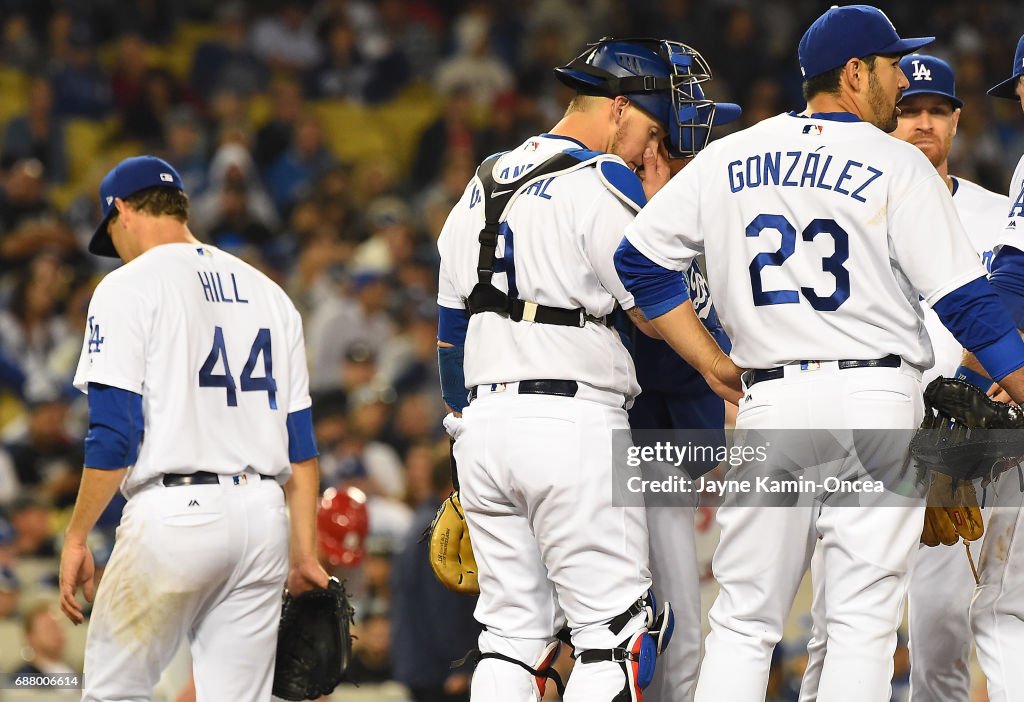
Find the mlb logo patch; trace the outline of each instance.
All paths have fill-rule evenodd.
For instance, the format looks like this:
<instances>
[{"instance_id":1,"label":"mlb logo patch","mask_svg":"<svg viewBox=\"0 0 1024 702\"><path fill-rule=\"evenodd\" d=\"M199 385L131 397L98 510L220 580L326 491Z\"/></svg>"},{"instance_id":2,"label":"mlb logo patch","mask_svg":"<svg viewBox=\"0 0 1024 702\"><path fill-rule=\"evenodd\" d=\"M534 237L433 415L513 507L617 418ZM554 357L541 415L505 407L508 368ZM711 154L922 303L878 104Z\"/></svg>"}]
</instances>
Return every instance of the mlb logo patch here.
<instances>
[{"instance_id":1,"label":"mlb logo patch","mask_svg":"<svg viewBox=\"0 0 1024 702\"><path fill-rule=\"evenodd\" d=\"M160 175L160 179L165 182L173 183L173 176L169 173L161 173Z\"/></svg>"},{"instance_id":2,"label":"mlb logo patch","mask_svg":"<svg viewBox=\"0 0 1024 702\"><path fill-rule=\"evenodd\" d=\"M805 135L809 135L820 136L823 131L823 125L817 124L808 124L803 127L802 132Z\"/></svg>"},{"instance_id":3,"label":"mlb logo patch","mask_svg":"<svg viewBox=\"0 0 1024 702\"><path fill-rule=\"evenodd\" d=\"M531 140L525 145L524 149L527 151L535 151L539 148L539 143Z\"/></svg>"},{"instance_id":4,"label":"mlb logo patch","mask_svg":"<svg viewBox=\"0 0 1024 702\"><path fill-rule=\"evenodd\" d=\"M801 371L816 371L820 369L821 365L821 361L802 361L800 364Z\"/></svg>"}]
</instances>

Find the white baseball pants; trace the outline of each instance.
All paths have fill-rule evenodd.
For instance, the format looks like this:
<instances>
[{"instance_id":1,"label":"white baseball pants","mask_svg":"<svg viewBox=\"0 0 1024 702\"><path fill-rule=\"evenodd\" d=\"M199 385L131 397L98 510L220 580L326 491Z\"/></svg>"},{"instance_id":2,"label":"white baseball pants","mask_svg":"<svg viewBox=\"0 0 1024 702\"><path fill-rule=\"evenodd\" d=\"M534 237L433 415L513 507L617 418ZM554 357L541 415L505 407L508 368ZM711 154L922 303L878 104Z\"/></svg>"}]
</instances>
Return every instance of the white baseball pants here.
<instances>
[{"instance_id":1,"label":"white baseball pants","mask_svg":"<svg viewBox=\"0 0 1024 702\"><path fill-rule=\"evenodd\" d=\"M881 500L858 498L856 507L837 504L832 500L773 507L744 506L729 495L717 513L722 535L712 566L721 591L709 614L710 626L696 692L695 702L760 702L765 696L772 652L783 633L784 622L819 538L823 564L825 615L828 639L818 695L819 702L889 702L893 655L910 568L923 522L923 500L916 497L902 498L887 492ZM862 368L839 370L834 361L802 372L799 365L787 367L783 378L759 383L749 389L737 415L737 429L832 430L830 441L824 441L821 432L789 433L784 451L769 452L769 462L756 470L827 467L829 473L853 479L864 478L863 466L871 466L873 474L897 475L904 468L910 431L919 424L923 411L919 374L910 369ZM842 432L854 428L903 429L907 432Z\"/></svg>"},{"instance_id":2,"label":"white baseball pants","mask_svg":"<svg viewBox=\"0 0 1024 702\"><path fill-rule=\"evenodd\" d=\"M989 518L979 564L980 582L971 605L970 617L980 664L987 678L989 702L1016 702L1024 699L1024 673L1021 668L1024 657L1024 553L1024 524L1022 520L1022 503L1024 499L1014 470L1000 477L992 509L988 511ZM990 485L989 498L993 496L993 489Z\"/></svg>"},{"instance_id":3,"label":"white baseball pants","mask_svg":"<svg viewBox=\"0 0 1024 702\"><path fill-rule=\"evenodd\" d=\"M533 666L564 621L568 621L576 650L615 648L644 624L642 615L634 616L620 633L611 633L606 622L624 611L651 587L645 510L612 506L612 433L629 431L621 396L591 390L590 399L517 394L513 383L502 391L490 392L486 387L464 412L463 429L455 443L461 495L478 565L481 594L474 616L486 628L479 640L481 652L499 652ZM532 702L539 699L533 675L505 660L483 659L474 673L470 695L474 702ZM565 694L566 702L608 702L623 689L625 678L617 663L576 664Z\"/></svg>"},{"instance_id":4,"label":"white baseball pants","mask_svg":"<svg viewBox=\"0 0 1024 702\"><path fill-rule=\"evenodd\" d=\"M84 668L83 702L141 702L150 700L162 672L186 636L190 643L198 702L240 701L259 702L270 700L282 593L288 565L288 518L281 488L275 481L250 478L242 485L233 485L227 477L221 484L168 487L158 484L143 489L129 499L117 532L116 545L100 584L89 627Z\"/></svg>"}]
</instances>

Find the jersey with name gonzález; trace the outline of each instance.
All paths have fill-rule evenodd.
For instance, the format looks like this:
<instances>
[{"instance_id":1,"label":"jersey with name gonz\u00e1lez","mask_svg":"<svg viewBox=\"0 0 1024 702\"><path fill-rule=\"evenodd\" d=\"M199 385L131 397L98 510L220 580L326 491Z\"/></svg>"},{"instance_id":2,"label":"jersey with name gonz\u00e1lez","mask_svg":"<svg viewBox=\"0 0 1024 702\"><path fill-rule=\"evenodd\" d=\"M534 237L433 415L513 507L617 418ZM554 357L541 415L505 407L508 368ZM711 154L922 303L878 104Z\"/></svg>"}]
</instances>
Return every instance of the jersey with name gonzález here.
<instances>
[{"instance_id":1,"label":"jersey with name gonz\u00e1lez","mask_svg":"<svg viewBox=\"0 0 1024 702\"><path fill-rule=\"evenodd\" d=\"M708 277L719 316L733 343L731 357L742 368L767 368L802 360L872 359L895 353L919 368L931 367L933 360L918 294L930 304L986 273L958 218L947 186L921 151L846 113L806 118L786 113L714 142L647 204L627 230L627 238L640 252L663 267L682 270L701 252L706 253Z\"/></svg>"}]
</instances>

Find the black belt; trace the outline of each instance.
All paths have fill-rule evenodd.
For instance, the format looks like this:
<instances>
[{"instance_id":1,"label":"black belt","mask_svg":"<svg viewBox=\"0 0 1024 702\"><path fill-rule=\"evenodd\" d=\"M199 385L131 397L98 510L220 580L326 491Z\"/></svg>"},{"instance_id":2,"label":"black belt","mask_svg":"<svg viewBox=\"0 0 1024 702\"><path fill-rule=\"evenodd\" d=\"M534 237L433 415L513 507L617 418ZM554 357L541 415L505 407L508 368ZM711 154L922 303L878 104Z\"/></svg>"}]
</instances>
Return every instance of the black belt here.
<instances>
[{"instance_id":1,"label":"black belt","mask_svg":"<svg viewBox=\"0 0 1024 702\"><path fill-rule=\"evenodd\" d=\"M897 368L901 366L902 358L894 353L882 358L865 360L838 360L838 369L867 368L881 367L886 368ZM762 381L778 379L784 377L784 370L786 366L778 366L770 369L754 369L746 371L742 376L747 389ZM800 361L789 365L817 363L819 361Z\"/></svg>"},{"instance_id":2,"label":"black belt","mask_svg":"<svg viewBox=\"0 0 1024 702\"><path fill-rule=\"evenodd\" d=\"M570 380L557 380L539 379L537 380L527 380L519 381L517 390L518 394L530 394L551 395L567 397L574 397L578 390L578 382ZM476 400L478 385L469 390L468 399L470 403Z\"/></svg>"},{"instance_id":3,"label":"black belt","mask_svg":"<svg viewBox=\"0 0 1024 702\"><path fill-rule=\"evenodd\" d=\"M162 481L164 486L168 487L196 485L219 484L220 480L219 474L205 471L201 471L191 474L164 474ZM274 479L270 476L260 474L256 474L253 479L266 480Z\"/></svg>"}]
</instances>

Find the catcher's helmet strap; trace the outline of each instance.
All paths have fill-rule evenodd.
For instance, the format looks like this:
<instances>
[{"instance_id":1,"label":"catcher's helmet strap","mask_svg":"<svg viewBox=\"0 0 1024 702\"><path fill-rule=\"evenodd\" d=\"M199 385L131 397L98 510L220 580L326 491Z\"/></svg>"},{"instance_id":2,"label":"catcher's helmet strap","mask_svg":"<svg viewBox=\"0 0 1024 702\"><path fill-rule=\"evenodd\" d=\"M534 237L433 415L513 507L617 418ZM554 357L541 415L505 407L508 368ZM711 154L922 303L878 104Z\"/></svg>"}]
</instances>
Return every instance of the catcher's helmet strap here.
<instances>
[{"instance_id":1,"label":"catcher's helmet strap","mask_svg":"<svg viewBox=\"0 0 1024 702\"><path fill-rule=\"evenodd\" d=\"M609 72L591 65L578 58L565 67L596 78L601 82L591 85L577 84L577 91L581 94L613 98L619 95L664 92L672 88L672 79L668 77L647 75L639 76L616 76Z\"/></svg>"}]
</instances>

